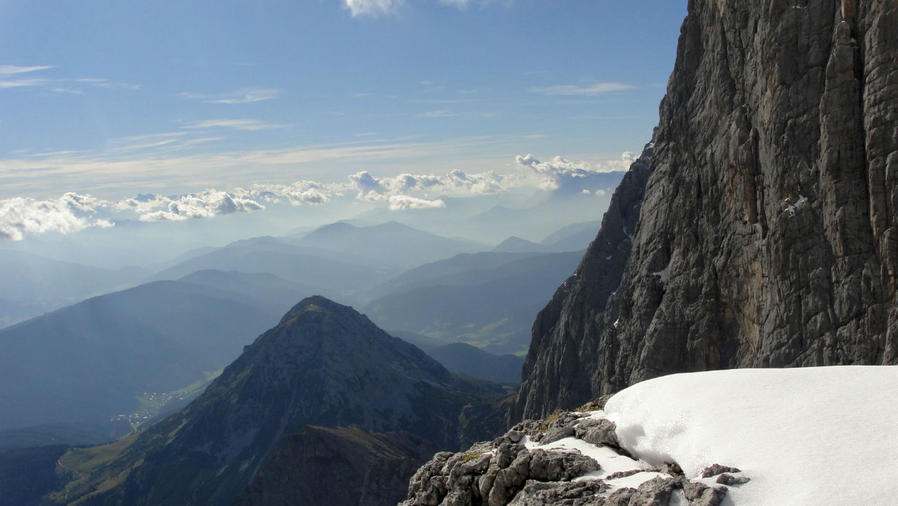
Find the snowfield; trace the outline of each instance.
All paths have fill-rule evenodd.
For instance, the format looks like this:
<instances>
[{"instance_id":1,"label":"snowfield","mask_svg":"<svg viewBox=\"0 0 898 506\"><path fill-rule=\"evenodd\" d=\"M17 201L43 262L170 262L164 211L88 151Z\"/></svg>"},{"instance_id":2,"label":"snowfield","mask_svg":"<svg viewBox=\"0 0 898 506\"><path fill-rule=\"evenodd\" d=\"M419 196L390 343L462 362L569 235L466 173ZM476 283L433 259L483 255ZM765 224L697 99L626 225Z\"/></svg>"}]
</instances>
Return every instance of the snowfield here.
<instances>
[{"instance_id":1,"label":"snowfield","mask_svg":"<svg viewBox=\"0 0 898 506\"><path fill-rule=\"evenodd\" d=\"M727 502L739 505L898 505L898 366L840 366L792 369L744 369L670 375L636 384L614 395L605 406L603 416L615 422L621 445L642 461L655 465L671 462L679 463L688 478L696 480L707 465L720 464L739 468L752 481L729 488ZM700 480L711 485L714 479Z\"/></svg>"}]
</instances>

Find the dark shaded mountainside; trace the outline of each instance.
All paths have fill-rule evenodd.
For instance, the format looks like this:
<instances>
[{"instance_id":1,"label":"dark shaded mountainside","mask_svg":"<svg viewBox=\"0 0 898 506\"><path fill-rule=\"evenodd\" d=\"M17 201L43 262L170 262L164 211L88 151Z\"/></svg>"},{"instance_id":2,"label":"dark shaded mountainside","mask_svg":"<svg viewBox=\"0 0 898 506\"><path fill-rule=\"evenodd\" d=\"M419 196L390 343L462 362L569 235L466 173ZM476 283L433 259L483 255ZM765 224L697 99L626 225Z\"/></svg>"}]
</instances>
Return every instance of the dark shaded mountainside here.
<instances>
[{"instance_id":1,"label":"dark shaded mountainside","mask_svg":"<svg viewBox=\"0 0 898 506\"><path fill-rule=\"evenodd\" d=\"M433 443L405 432L375 434L356 428L310 426L298 434L287 436L233 506L268 506L278 504L356 504L360 506L376 506L395 503L402 498L409 478L416 470L419 464L429 459L438 449Z\"/></svg>"},{"instance_id":2,"label":"dark shaded mountainside","mask_svg":"<svg viewBox=\"0 0 898 506\"><path fill-rule=\"evenodd\" d=\"M582 256L582 252L541 254L485 252L472 255L461 255L422 266L407 272L392 281L396 289L366 304L365 310L377 324L390 331L418 333L437 343L468 342L496 354L526 352L533 315L544 305L560 282L566 278Z\"/></svg>"},{"instance_id":3,"label":"dark shaded mountainside","mask_svg":"<svg viewBox=\"0 0 898 506\"><path fill-rule=\"evenodd\" d=\"M7 445L7 430L46 425L82 423L101 425L115 416L140 410L146 393L166 393L181 389L204 379L204 375L220 369L236 357L251 338L274 323L286 308L269 300L216 287L204 272L180 281L161 281L93 298L13 326L0 330L0 448ZM49 441L68 443L101 442L89 437L85 440L49 437ZM47 427L42 431L57 436L66 432ZM39 436L33 443L45 444Z\"/></svg>"},{"instance_id":4,"label":"dark shaded mountainside","mask_svg":"<svg viewBox=\"0 0 898 506\"><path fill-rule=\"evenodd\" d=\"M322 491L338 490L348 498L331 504L359 504L359 494L347 494L346 480L362 480L367 476L359 465L364 460L382 471L382 479L390 483L405 481L435 448L458 448L477 439L491 436L501 424L500 410L492 405L505 393L499 386L460 380L414 346L386 334L358 312L321 297L310 297L297 304L276 326L257 338L201 395L182 410L141 432L105 446L72 450L58 461L66 482L47 498L54 503L153 505L176 504L230 504L258 477L244 499L251 502L260 497L290 496L316 486ZM315 473L287 483L277 478L293 472L278 466L294 461L303 466L328 465L348 472L325 479ZM404 486L374 496L379 503L401 500ZM332 429L315 429L308 425L328 426Z\"/></svg>"},{"instance_id":5,"label":"dark shaded mountainside","mask_svg":"<svg viewBox=\"0 0 898 506\"><path fill-rule=\"evenodd\" d=\"M639 162L620 186L598 236L573 277L566 282L536 320L522 385L509 420L541 417L559 408L569 408L647 378L675 372L738 367L773 367L842 364L893 364L898 362L898 55L898 2L887 0L728 2L691 0L680 38L676 65L663 100L648 180L633 238L626 237L640 199Z\"/></svg>"}]
</instances>

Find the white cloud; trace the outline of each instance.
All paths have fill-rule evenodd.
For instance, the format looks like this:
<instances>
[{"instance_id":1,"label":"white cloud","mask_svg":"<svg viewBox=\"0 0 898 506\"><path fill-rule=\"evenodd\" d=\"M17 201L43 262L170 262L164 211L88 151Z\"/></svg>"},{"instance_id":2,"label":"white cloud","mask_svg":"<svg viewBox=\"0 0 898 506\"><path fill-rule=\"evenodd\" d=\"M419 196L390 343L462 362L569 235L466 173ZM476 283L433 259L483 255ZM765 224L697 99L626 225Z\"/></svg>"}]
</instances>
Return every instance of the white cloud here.
<instances>
[{"instance_id":1,"label":"white cloud","mask_svg":"<svg viewBox=\"0 0 898 506\"><path fill-rule=\"evenodd\" d=\"M225 128L247 131L255 131L275 129L288 128L290 125L267 123L262 121L251 119L218 119L212 120L197 121L186 124L183 128L188 129Z\"/></svg>"},{"instance_id":2,"label":"white cloud","mask_svg":"<svg viewBox=\"0 0 898 506\"><path fill-rule=\"evenodd\" d=\"M26 236L53 232L68 234L92 227L113 227L115 219L136 217L141 222L172 221L182 221L190 219L209 218L220 215L260 211L266 208L263 202L273 203L285 200L292 205L321 204L327 202L329 193L336 193L315 181L299 181L289 185L254 185L247 189L239 188L229 191L209 189L194 193L172 196L167 196L149 193L118 201L106 201L91 196L69 192L58 198L41 200L30 198L16 197L0 201L0 239L20 241Z\"/></svg>"},{"instance_id":3,"label":"white cloud","mask_svg":"<svg viewBox=\"0 0 898 506\"><path fill-rule=\"evenodd\" d=\"M633 86L627 84L610 82L600 82L590 85L583 86L571 85L557 85L545 87L535 87L530 90L534 93L555 96L595 96L616 91L623 91L633 89Z\"/></svg>"},{"instance_id":4,"label":"white cloud","mask_svg":"<svg viewBox=\"0 0 898 506\"><path fill-rule=\"evenodd\" d=\"M0 80L0 89L43 86L49 83L49 81L45 79L35 78L31 78L27 79Z\"/></svg>"},{"instance_id":5,"label":"white cloud","mask_svg":"<svg viewBox=\"0 0 898 506\"><path fill-rule=\"evenodd\" d=\"M325 204L329 199L329 194L336 193L326 186L314 181L302 180L289 185L269 184L255 184L248 190L238 189L234 192L240 195L247 195L258 201L277 202L283 197L293 206L312 204Z\"/></svg>"},{"instance_id":6,"label":"white cloud","mask_svg":"<svg viewBox=\"0 0 898 506\"><path fill-rule=\"evenodd\" d=\"M352 16L377 16L392 13L403 3L403 0L344 0L344 5L350 12Z\"/></svg>"},{"instance_id":7,"label":"white cloud","mask_svg":"<svg viewBox=\"0 0 898 506\"><path fill-rule=\"evenodd\" d=\"M0 75L13 75L33 72L37 71L46 70L54 68L53 66L27 66L5 65L0 65Z\"/></svg>"},{"instance_id":8,"label":"white cloud","mask_svg":"<svg viewBox=\"0 0 898 506\"><path fill-rule=\"evenodd\" d=\"M391 211L401 211L419 209L428 209L443 208L447 206L442 199L430 200L404 195L394 195L389 198L389 204L388 209Z\"/></svg>"},{"instance_id":9,"label":"white cloud","mask_svg":"<svg viewBox=\"0 0 898 506\"><path fill-rule=\"evenodd\" d=\"M605 184L600 179L603 173L627 170L636 157L632 152L624 152L619 160L606 161L599 164L593 164L586 162L574 162L562 157L558 156L547 162L540 161L531 154L516 156L515 160L517 165L522 168L527 169L541 178L540 186L547 190L572 190L584 193L595 193L599 196L604 188L597 188L596 185Z\"/></svg>"},{"instance_id":10,"label":"white cloud","mask_svg":"<svg viewBox=\"0 0 898 506\"><path fill-rule=\"evenodd\" d=\"M140 85L112 81L106 78L97 78L89 77L87 78L80 78L72 79L71 81L76 83L83 84L95 87L111 89L123 89L135 91L140 89Z\"/></svg>"},{"instance_id":11,"label":"white cloud","mask_svg":"<svg viewBox=\"0 0 898 506\"><path fill-rule=\"evenodd\" d=\"M127 83L116 82L106 78L85 77L79 78L58 78L20 77L21 75L56 68L52 66L30 66L0 65L0 89L39 87L46 90L57 93L81 95L85 86L114 89L138 90L141 86Z\"/></svg>"},{"instance_id":12,"label":"white cloud","mask_svg":"<svg viewBox=\"0 0 898 506\"><path fill-rule=\"evenodd\" d=\"M361 171L349 176L350 184L349 189L357 191L357 198L372 201L386 200L393 196L401 196L413 192L434 195L448 195L461 196L493 194L507 190L502 184L504 177L493 172L468 174L460 170L454 170L444 175L413 174L405 173L393 177L377 178L366 171Z\"/></svg>"},{"instance_id":13,"label":"white cloud","mask_svg":"<svg viewBox=\"0 0 898 506\"><path fill-rule=\"evenodd\" d=\"M352 16L377 16L395 13L405 2L405 0L343 0L344 7L348 9ZM479 1L484 2L490 0L438 0L438 3L462 9Z\"/></svg>"},{"instance_id":14,"label":"white cloud","mask_svg":"<svg viewBox=\"0 0 898 506\"><path fill-rule=\"evenodd\" d=\"M445 118L456 117L457 114L445 109L435 110L422 113L417 115L418 117L425 118Z\"/></svg>"},{"instance_id":15,"label":"white cloud","mask_svg":"<svg viewBox=\"0 0 898 506\"><path fill-rule=\"evenodd\" d=\"M105 202L86 195L81 195L74 193L67 193L55 200L40 200L18 197L0 201L0 239L22 240L26 234L41 234L49 232L56 232L65 234L78 231L90 227L108 227L113 225L110 221L96 217L97 208L104 206Z\"/></svg>"},{"instance_id":16,"label":"white cloud","mask_svg":"<svg viewBox=\"0 0 898 506\"><path fill-rule=\"evenodd\" d=\"M282 95L282 90L265 88L248 88L226 93L218 94L214 94L187 92L183 92L176 94L181 98L195 100L199 100L207 103L228 104L244 104L276 99Z\"/></svg>"},{"instance_id":17,"label":"white cloud","mask_svg":"<svg viewBox=\"0 0 898 506\"><path fill-rule=\"evenodd\" d=\"M147 222L160 221L181 221L193 218L209 218L219 215L257 211L265 209L263 205L251 198L239 196L234 193L210 189L201 192L179 196L175 198L154 196L150 202L157 206L165 206L160 210L147 212L140 215L139 220ZM149 202L138 202L136 208Z\"/></svg>"}]
</instances>

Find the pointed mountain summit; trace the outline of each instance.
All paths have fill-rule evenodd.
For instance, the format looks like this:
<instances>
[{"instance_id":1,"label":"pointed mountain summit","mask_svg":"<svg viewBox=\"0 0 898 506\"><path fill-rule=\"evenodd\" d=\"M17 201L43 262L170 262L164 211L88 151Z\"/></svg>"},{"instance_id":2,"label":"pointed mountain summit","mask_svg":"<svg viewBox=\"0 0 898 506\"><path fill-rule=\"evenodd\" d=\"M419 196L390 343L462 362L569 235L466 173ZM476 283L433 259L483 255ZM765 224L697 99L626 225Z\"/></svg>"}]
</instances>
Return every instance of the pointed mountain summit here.
<instances>
[{"instance_id":1,"label":"pointed mountain summit","mask_svg":"<svg viewBox=\"0 0 898 506\"><path fill-rule=\"evenodd\" d=\"M502 392L462 381L414 346L387 334L352 308L318 296L305 299L291 309L276 326L260 336L190 405L140 434L108 446L71 452L62 458L63 468L70 462L84 462L92 452L117 451L119 455L101 469L79 469L75 463L73 476L86 473L88 479L73 480L52 499L66 502L105 489L112 479L122 484L90 498L100 504L229 504L244 490L284 437L301 431L310 424L333 427L353 425L370 432L406 431L444 448L455 448L474 437L491 436L492 426L462 436L460 416L467 405L496 398Z\"/></svg>"}]
</instances>

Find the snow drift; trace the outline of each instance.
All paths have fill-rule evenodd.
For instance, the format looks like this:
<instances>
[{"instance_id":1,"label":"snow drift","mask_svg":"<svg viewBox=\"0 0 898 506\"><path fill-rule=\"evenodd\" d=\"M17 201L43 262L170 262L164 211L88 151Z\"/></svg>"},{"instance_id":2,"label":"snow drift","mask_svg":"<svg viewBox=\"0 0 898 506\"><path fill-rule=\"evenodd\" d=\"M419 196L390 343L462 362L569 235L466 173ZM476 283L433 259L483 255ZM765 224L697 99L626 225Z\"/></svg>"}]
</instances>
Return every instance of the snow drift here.
<instances>
[{"instance_id":1,"label":"snow drift","mask_svg":"<svg viewBox=\"0 0 898 506\"><path fill-rule=\"evenodd\" d=\"M605 405L605 416L616 423L618 438L625 449L650 464L677 462L689 478L696 479L707 465L718 464L739 467L751 482L730 488L729 500L736 504L895 504L898 488L898 366L841 366L794 369L745 369L670 375L636 384L614 395Z\"/></svg>"}]
</instances>

